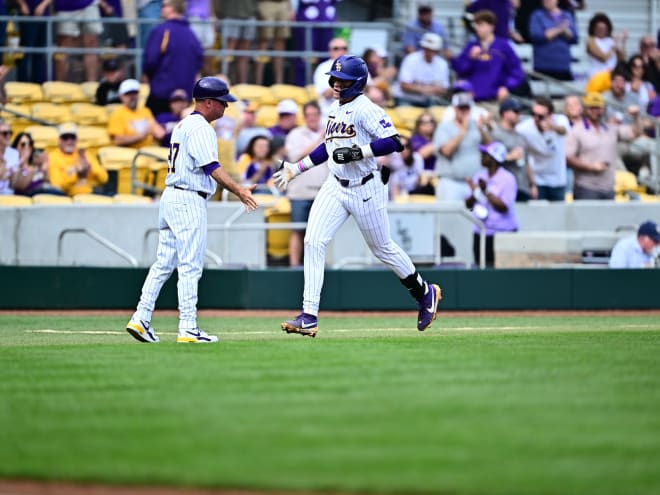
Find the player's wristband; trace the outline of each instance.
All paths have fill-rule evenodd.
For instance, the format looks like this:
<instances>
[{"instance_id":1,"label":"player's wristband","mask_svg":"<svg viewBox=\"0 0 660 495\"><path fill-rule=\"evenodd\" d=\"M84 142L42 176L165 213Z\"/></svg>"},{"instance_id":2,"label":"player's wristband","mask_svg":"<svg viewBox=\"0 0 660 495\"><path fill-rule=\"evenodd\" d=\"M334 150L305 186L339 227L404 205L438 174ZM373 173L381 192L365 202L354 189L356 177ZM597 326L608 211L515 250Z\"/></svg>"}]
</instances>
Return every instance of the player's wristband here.
<instances>
[{"instance_id":1,"label":"player's wristband","mask_svg":"<svg viewBox=\"0 0 660 495\"><path fill-rule=\"evenodd\" d=\"M315 166L310 157L306 156L297 163L297 166L300 172L301 173Z\"/></svg>"},{"instance_id":2,"label":"player's wristband","mask_svg":"<svg viewBox=\"0 0 660 495\"><path fill-rule=\"evenodd\" d=\"M367 144L359 147L361 151L363 159L368 158L374 157L375 155L371 146L371 144Z\"/></svg>"}]
</instances>

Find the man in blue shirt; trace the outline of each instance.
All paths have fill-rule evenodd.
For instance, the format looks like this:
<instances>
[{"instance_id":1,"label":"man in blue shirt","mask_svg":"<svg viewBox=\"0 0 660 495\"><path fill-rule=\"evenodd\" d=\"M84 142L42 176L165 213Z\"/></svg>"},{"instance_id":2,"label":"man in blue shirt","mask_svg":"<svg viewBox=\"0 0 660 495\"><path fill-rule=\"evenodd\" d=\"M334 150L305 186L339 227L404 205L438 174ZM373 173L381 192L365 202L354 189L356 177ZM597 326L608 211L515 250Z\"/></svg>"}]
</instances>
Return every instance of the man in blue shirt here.
<instances>
[{"instance_id":1,"label":"man in blue shirt","mask_svg":"<svg viewBox=\"0 0 660 495\"><path fill-rule=\"evenodd\" d=\"M655 259L657 255L656 249L660 242L660 233L655 222L650 221L646 221L639 226L637 234L620 239L613 248L609 262L609 268L653 268L655 265Z\"/></svg>"},{"instance_id":2,"label":"man in blue shirt","mask_svg":"<svg viewBox=\"0 0 660 495\"><path fill-rule=\"evenodd\" d=\"M448 50L449 42L447 34L443 26L440 22L433 20L433 9L431 5L423 4L418 6L418 13L417 18L408 23L402 37L402 43L404 50L404 55L417 51L420 47L420 42L423 35L427 32L432 32L440 36L443 41L442 45L445 49L444 56L449 58L450 54Z\"/></svg>"}]
</instances>

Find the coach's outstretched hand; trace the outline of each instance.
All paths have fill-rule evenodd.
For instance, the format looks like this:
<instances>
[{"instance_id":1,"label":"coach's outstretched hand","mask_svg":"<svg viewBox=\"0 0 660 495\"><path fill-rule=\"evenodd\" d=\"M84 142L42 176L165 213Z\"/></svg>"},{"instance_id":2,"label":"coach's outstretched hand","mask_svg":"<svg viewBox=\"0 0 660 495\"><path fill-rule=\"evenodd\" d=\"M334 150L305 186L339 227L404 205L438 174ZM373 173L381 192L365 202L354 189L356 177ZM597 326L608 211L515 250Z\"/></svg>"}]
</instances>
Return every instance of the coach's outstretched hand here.
<instances>
[{"instance_id":1,"label":"coach's outstretched hand","mask_svg":"<svg viewBox=\"0 0 660 495\"><path fill-rule=\"evenodd\" d=\"M280 166L277 170L273 175L273 179L276 186L282 190L285 190L288 184L291 180L302 172L302 171L298 164L287 162L282 160L280 163Z\"/></svg>"},{"instance_id":2,"label":"coach's outstretched hand","mask_svg":"<svg viewBox=\"0 0 660 495\"><path fill-rule=\"evenodd\" d=\"M353 145L353 147L344 147L336 148L333 153L333 158L334 162L342 164L360 160L364 159L362 151L357 145Z\"/></svg>"}]
</instances>

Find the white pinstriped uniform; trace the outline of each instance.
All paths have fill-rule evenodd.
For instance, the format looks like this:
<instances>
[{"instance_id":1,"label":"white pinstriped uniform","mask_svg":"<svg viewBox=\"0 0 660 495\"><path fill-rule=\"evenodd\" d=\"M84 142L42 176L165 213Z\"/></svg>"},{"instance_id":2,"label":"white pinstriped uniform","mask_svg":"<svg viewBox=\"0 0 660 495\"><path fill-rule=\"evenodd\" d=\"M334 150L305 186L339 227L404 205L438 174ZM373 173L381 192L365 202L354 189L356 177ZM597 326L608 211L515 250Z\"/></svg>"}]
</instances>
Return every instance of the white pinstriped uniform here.
<instances>
[{"instance_id":1,"label":"white pinstriped uniform","mask_svg":"<svg viewBox=\"0 0 660 495\"><path fill-rule=\"evenodd\" d=\"M216 189L216 181L205 174L201 167L218 161L217 139L214 130L202 115L194 113L177 124L172 134L168 164L169 170L166 180L166 188L160 200L159 217L159 240L156 261L151 267L143 286L142 293L134 318L150 322L160 290L175 268L179 271L177 289L180 318L179 330L196 328L198 282L202 274L207 240L207 200L200 196L196 191L212 196Z\"/></svg>"},{"instance_id":2,"label":"white pinstriped uniform","mask_svg":"<svg viewBox=\"0 0 660 495\"><path fill-rule=\"evenodd\" d=\"M416 272L415 267L407 254L391 239L387 208L388 196L387 187L382 183L375 158L369 158L344 164L335 163L332 158L333 151L339 147L361 146L382 138L399 134L388 115L366 96L360 95L354 99L341 105L337 99L330 107L325 139L330 173L320 190L311 208L305 239L303 312L317 316L324 277L326 246L349 216L353 215L370 249L378 259L387 265L402 279ZM335 177L350 180L350 187L342 187ZM361 180L371 172L375 177L361 186Z\"/></svg>"}]
</instances>

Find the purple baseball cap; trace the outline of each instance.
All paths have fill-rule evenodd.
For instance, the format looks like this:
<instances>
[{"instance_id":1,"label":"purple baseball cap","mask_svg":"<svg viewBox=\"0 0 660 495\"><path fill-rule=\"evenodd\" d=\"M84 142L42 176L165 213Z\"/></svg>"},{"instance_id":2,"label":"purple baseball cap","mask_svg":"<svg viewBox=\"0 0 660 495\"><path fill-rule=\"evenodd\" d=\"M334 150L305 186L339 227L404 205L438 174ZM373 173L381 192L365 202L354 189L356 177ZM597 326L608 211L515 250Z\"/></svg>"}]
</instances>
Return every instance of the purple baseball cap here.
<instances>
[{"instance_id":1,"label":"purple baseball cap","mask_svg":"<svg viewBox=\"0 0 660 495\"><path fill-rule=\"evenodd\" d=\"M498 141L494 141L487 145L480 145L479 148L480 151L489 155L496 161L501 164L506 160L507 151L505 145Z\"/></svg>"}]
</instances>

